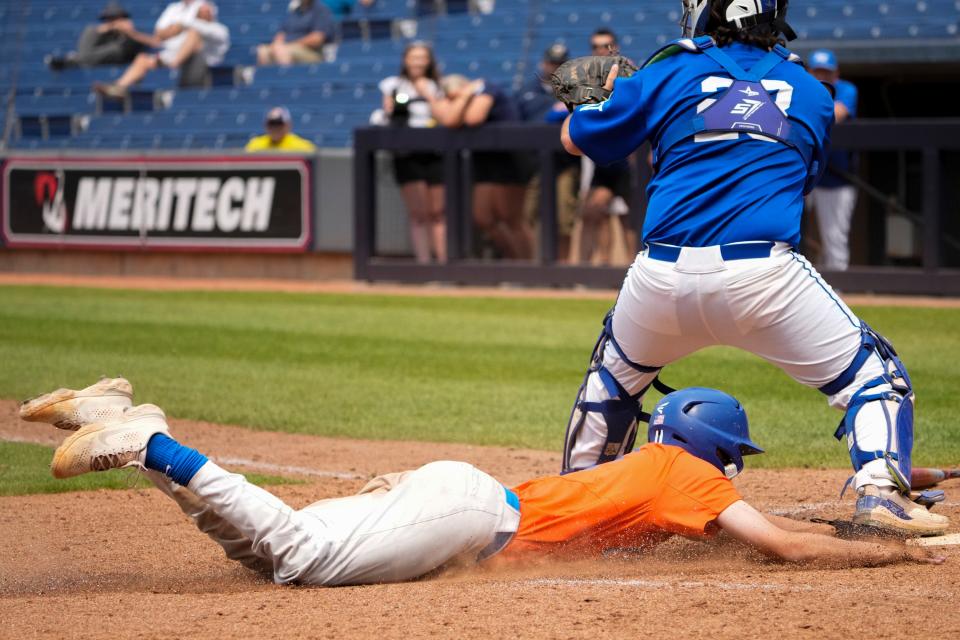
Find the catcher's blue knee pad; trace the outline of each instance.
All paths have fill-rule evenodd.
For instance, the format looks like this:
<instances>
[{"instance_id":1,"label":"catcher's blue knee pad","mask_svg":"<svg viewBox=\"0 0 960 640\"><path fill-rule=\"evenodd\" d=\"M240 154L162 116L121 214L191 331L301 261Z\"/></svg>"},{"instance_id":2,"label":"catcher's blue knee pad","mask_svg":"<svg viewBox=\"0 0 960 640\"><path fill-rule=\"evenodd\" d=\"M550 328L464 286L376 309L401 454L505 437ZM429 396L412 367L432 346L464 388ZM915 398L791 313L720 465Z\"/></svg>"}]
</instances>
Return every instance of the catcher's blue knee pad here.
<instances>
[{"instance_id":1,"label":"catcher's blue knee pad","mask_svg":"<svg viewBox=\"0 0 960 640\"><path fill-rule=\"evenodd\" d=\"M914 425L914 393L907 370L889 341L869 327L866 323L862 323L861 347L850 366L835 380L819 390L827 395L834 395L850 385L869 357L874 353L880 358L884 369L882 374L865 382L851 397L845 414L834 435L839 440L845 437L854 469L858 471L869 462L880 459L884 460L892 478L902 492L909 493L912 467L911 459ZM866 450L861 448L857 439L855 426L857 417L866 404L879 402L888 435L886 445L883 450Z\"/></svg>"},{"instance_id":2,"label":"catcher's blue knee pad","mask_svg":"<svg viewBox=\"0 0 960 640\"><path fill-rule=\"evenodd\" d=\"M646 373L657 373L660 367L648 367L634 363L626 357L612 335L612 309L605 318L604 325L593 351L591 361L579 390L569 419L565 440L562 473L576 470L570 464L571 452L589 412L600 414L607 429L606 438L600 454L594 465L611 461L632 450L636 439L638 423L644 416L641 405L643 395L650 385L645 385L638 393L630 394L608 369L603 364L604 352L608 343L613 346L622 360L634 369ZM606 400L595 402L586 399L589 380L594 373L598 376L610 397Z\"/></svg>"}]
</instances>

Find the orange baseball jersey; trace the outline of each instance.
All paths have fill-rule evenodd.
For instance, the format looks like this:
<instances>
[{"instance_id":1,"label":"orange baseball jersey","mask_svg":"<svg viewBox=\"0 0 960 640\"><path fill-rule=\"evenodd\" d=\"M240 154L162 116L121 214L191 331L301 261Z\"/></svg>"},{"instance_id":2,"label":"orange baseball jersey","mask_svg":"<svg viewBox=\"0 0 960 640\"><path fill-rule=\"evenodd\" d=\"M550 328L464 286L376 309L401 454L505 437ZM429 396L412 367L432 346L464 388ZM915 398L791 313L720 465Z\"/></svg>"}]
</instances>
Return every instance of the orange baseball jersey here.
<instances>
[{"instance_id":1,"label":"orange baseball jersey","mask_svg":"<svg viewBox=\"0 0 960 640\"><path fill-rule=\"evenodd\" d=\"M554 553L597 554L609 549L653 546L674 535L709 537L713 532L707 527L726 508L741 498L731 482L715 467L678 447L658 444L647 444L620 459L570 474L544 477L528 481L514 488L520 500L521 521L516 535L502 553L507 556L531 552Z\"/></svg>"}]
</instances>

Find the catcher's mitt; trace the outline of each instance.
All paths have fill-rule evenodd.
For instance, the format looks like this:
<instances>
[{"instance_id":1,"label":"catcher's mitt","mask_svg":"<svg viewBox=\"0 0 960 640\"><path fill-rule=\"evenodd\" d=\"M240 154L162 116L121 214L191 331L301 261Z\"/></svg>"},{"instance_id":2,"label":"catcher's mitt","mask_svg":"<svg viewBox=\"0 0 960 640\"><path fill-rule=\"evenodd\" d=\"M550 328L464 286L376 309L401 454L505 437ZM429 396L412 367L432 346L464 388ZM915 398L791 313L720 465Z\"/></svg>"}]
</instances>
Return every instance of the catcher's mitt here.
<instances>
[{"instance_id":1,"label":"catcher's mitt","mask_svg":"<svg viewBox=\"0 0 960 640\"><path fill-rule=\"evenodd\" d=\"M637 67L628 59L622 56L585 56L569 60L563 64L550 76L555 97L566 105L572 111L574 107L583 104L604 102L611 94L604 86L612 66L618 64L618 78L630 77L637 71Z\"/></svg>"}]
</instances>

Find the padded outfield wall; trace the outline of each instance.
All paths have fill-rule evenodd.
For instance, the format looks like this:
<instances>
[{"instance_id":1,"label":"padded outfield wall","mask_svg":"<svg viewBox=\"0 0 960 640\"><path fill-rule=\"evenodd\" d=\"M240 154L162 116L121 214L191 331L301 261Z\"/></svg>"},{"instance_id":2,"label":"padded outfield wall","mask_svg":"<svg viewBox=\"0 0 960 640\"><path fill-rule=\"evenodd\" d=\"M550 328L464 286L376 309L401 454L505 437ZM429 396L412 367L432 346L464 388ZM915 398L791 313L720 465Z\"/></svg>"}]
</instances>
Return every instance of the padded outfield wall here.
<instances>
[{"instance_id":1,"label":"padded outfield wall","mask_svg":"<svg viewBox=\"0 0 960 640\"><path fill-rule=\"evenodd\" d=\"M534 260L523 262L477 257L470 235L470 149L525 149L545 176L558 143L555 127L486 127L473 131L357 129L354 149L325 149L312 156L255 156L234 152L193 153L129 152L8 152L0 155L0 271L153 276L332 279L411 282L442 281L463 284L513 283L534 286L589 286L617 288L625 267L570 266L557 257L553 199L545 189L540 189L539 250ZM956 236L960 216L955 166L960 146L960 122L954 120L864 121L836 128L834 145L861 151L863 187L860 200L851 238L854 266L845 273L824 273L842 291L960 296L960 274ZM447 213L452 258L448 265L415 265L409 244L406 213L390 168L390 152L419 150L437 151L446 157ZM908 207L891 207L883 194L895 194L894 185L883 182L891 154L906 158L907 190L899 195ZM905 246L913 252L905 259L891 259L887 251L892 246Z\"/></svg>"}]
</instances>

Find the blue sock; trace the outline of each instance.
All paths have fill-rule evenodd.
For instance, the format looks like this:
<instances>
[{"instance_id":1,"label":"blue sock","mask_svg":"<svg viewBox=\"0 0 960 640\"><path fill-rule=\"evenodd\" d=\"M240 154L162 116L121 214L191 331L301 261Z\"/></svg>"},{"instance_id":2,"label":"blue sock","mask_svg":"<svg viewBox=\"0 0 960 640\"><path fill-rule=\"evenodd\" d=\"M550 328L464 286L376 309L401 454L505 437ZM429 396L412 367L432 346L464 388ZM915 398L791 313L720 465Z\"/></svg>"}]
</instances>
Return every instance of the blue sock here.
<instances>
[{"instance_id":1,"label":"blue sock","mask_svg":"<svg viewBox=\"0 0 960 640\"><path fill-rule=\"evenodd\" d=\"M194 449L182 445L165 434L157 433L152 436L148 442L144 465L149 469L162 472L179 485L186 486L201 467L207 462L208 458Z\"/></svg>"}]
</instances>

